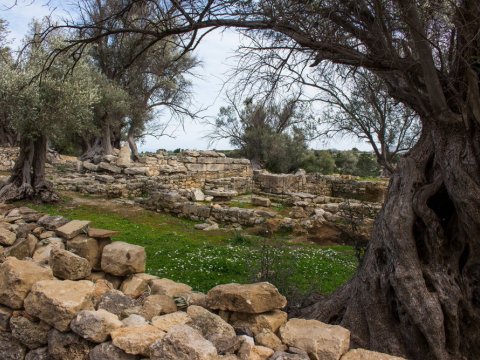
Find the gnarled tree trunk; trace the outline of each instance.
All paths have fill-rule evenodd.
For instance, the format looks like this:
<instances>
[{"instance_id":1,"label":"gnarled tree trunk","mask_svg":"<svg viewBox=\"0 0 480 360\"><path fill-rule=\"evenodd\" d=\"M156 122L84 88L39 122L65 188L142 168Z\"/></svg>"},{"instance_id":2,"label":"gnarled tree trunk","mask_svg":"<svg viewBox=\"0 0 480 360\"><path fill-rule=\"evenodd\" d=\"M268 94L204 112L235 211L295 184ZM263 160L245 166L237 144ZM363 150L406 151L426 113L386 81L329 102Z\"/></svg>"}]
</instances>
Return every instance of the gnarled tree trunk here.
<instances>
[{"instance_id":1,"label":"gnarled tree trunk","mask_svg":"<svg viewBox=\"0 0 480 360\"><path fill-rule=\"evenodd\" d=\"M132 154L132 158L135 162L139 161L140 157L138 150L138 148L135 141L134 135L136 128L131 124L128 131L127 137L127 141L130 148Z\"/></svg>"},{"instance_id":2,"label":"gnarled tree trunk","mask_svg":"<svg viewBox=\"0 0 480 360\"><path fill-rule=\"evenodd\" d=\"M22 137L20 141L20 154L16 161L10 177L8 183L0 189L0 202L28 199L36 199L45 202L53 202L59 200L58 196L53 190L52 184L45 179L45 167L47 156L47 137L43 134L34 139L27 137Z\"/></svg>"},{"instance_id":3,"label":"gnarled tree trunk","mask_svg":"<svg viewBox=\"0 0 480 360\"><path fill-rule=\"evenodd\" d=\"M480 134L478 122L467 125L462 124L450 125L431 124L425 127L418 143L401 162L391 180L388 196L375 224L371 241L357 275L348 283L330 297L302 310L304 316L332 323L339 323L351 330L353 342L359 346L416 359L480 359Z\"/></svg>"}]
</instances>

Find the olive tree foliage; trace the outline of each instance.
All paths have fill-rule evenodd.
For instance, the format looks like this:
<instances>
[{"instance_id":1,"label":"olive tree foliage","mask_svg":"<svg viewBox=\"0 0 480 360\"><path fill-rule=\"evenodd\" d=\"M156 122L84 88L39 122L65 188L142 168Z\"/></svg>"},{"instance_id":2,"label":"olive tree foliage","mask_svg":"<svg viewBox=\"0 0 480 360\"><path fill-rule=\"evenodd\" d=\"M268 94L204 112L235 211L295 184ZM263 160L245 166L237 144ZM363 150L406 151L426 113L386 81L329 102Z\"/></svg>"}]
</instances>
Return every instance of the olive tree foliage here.
<instances>
[{"instance_id":1,"label":"olive tree foliage","mask_svg":"<svg viewBox=\"0 0 480 360\"><path fill-rule=\"evenodd\" d=\"M0 200L5 201L28 198L37 198L47 202L57 200L57 196L53 191L51 185L45 178L45 169L48 141L62 136L66 133L88 127L92 117L92 107L98 100L98 90L90 64L83 60L79 61L72 74L65 77L72 65L72 60L64 55L40 78L36 76L42 68L45 60L52 49L62 45L64 41L62 34L51 34L46 41L39 42L38 34L42 25L35 21L31 27L28 42L18 62L7 64L2 63L0 75L0 90L2 102L7 106L3 108L5 119L19 137L20 153L7 184L0 189Z\"/></svg>"},{"instance_id":2,"label":"olive tree foliage","mask_svg":"<svg viewBox=\"0 0 480 360\"><path fill-rule=\"evenodd\" d=\"M122 30L129 27L132 22L139 21L145 25L151 21L148 7L140 2L131 5L130 11L120 18L112 18L107 25L117 31L106 37L99 37L87 51L102 74L120 89L128 95L128 110L112 113L109 107L98 106L96 113L96 122L100 128L99 135L92 137L84 152L83 158L89 158L97 154L111 154L114 147L120 147L120 141L127 139L135 160L139 158L136 142L146 135L160 136L167 135L172 121L183 123L184 119L196 117L197 111L192 110L189 75L199 63L197 59L189 54L182 54L170 39L153 43L142 34L127 34ZM121 10L125 2L118 0L82 0L79 4L79 17L86 22L93 22ZM81 35L96 37L102 30L91 28ZM141 54L138 49L146 49Z\"/></svg>"},{"instance_id":3,"label":"olive tree foliage","mask_svg":"<svg viewBox=\"0 0 480 360\"><path fill-rule=\"evenodd\" d=\"M122 9L96 21L63 24L84 34L88 29L99 29L98 33L87 38L79 37L60 51L80 51L89 44L112 33L140 34L153 43L174 35L186 49L192 49L204 34L201 30L223 27L239 28L264 44L262 48L289 52L286 63L297 62L296 66L319 68L330 63L355 69L362 68L375 74L383 81L391 96L417 113L421 124L421 134L415 146L402 158L391 179L388 196L374 226L372 237L362 263L355 277L329 297L323 298L304 310L303 315L349 327L355 345L416 359L455 359L480 357L480 306L478 300L480 292L480 245L480 105L479 68L480 48L480 2L473 0L161 0L127 1L122 2ZM108 22L123 17L139 2L148 7L149 21L134 19L123 29L112 29ZM148 50L146 45L138 53Z\"/></svg>"},{"instance_id":4,"label":"olive tree foliage","mask_svg":"<svg viewBox=\"0 0 480 360\"><path fill-rule=\"evenodd\" d=\"M246 98L240 106L233 99L229 99L230 106L221 108L216 119L208 124L212 129L207 136L211 142L222 139L229 139L231 145L240 150L240 154L251 160L256 164L275 172L284 173L298 170L307 149L307 143L315 134L314 118L309 108L308 104L299 102L297 97L286 100L266 103L262 102L258 103L254 102L252 98Z\"/></svg>"}]
</instances>

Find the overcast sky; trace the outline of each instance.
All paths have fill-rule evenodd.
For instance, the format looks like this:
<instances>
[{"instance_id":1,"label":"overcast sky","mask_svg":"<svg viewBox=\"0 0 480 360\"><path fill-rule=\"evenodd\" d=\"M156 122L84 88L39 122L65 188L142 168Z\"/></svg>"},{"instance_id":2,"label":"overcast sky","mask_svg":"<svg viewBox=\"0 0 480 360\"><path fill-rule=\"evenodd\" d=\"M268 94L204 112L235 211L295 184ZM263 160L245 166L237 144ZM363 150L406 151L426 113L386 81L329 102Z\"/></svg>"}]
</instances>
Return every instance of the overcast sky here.
<instances>
[{"instance_id":1,"label":"overcast sky","mask_svg":"<svg viewBox=\"0 0 480 360\"><path fill-rule=\"evenodd\" d=\"M203 63L202 67L196 70L198 77L192 79L194 99L193 109L208 109L201 114L212 117L216 115L220 107L225 104L223 84L227 78L226 73L236 64L232 58L234 51L239 43L239 36L232 30L222 32L218 30L204 38L194 53ZM40 19L44 16L48 15L53 11L54 16L62 16L71 2L53 0L49 2L50 6L45 6L45 1L18 0L17 6L10 8L15 0L0 0L0 17L8 20L12 49L20 44L27 30L29 24L33 18ZM175 132L174 138L163 137L158 140L152 137L147 137L144 144L139 144L140 151L154 151L160 148L171 150L178 148L191 149L205 149L209 148L208 140L204 138L209 129L200 122L187 121L184 125L184 130L180 127ZM365 150L369 150L368 146L351 138L334 139L328 143L316 142L309 145L314 148L325 148L348 149L355 147ZM223 140L210 146L210 148L221 149L231 149L228 140ZM163 116L168 116L166 112Z\"/></svg>"}]
</instances>

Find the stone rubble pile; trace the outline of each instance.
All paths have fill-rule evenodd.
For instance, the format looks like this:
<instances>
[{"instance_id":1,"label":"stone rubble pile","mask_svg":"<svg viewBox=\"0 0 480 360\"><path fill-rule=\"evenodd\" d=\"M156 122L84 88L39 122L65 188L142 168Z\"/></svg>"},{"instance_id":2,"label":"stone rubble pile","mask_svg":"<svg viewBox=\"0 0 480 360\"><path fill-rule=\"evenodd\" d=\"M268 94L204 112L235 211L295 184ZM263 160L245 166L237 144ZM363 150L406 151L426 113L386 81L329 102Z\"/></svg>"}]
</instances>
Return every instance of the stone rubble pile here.
<instances>
[{"instance_id":1,"label":"stone rubble pile","mask_svg":"<svg viewBox=\"0 0 480 360\"><path fill-rule=\"evenodd\" d=\"M193 291L190 286L154 276L145 273L145 251L142 247L110 239L117 232L91 228L88 221L68 220L60 216L48 216L25 207L13 208L3 205L0 210L0 359L7 360L133 360L138 359L171 360L300 360L316 359L329 360L400 359L391 356L359 349L350 350L350 335L348 330L339 326L327 325L315 320L289 319L283 310L287 300L269 283L217 285L206 294Z\"/></svg>"}]
</instances>

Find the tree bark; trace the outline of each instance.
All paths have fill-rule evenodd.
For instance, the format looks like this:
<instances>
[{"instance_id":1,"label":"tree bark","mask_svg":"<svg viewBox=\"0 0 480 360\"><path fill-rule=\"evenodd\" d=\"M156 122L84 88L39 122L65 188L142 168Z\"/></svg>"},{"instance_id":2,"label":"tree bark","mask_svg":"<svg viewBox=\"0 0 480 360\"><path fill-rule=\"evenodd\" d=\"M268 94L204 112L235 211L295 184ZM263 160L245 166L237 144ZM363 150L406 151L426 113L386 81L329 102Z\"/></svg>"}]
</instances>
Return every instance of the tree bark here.
<instances>
[{"instance_id":1,"label":"tree bark","mask_svg":"<svg viewBox=\"0 0 480 360\"><path fill-rule=\"evenodd\" d=\"M53 191L53 186L45 177L45 167L47 156L47 137L43 134L34 139L27 137L22 137L20 141L20 153L18 158L15 163L12 173L7 184L0 189L0 202L4 202L24 199L37 200L44 202L54 202L59 199L58 195Z\"/></svg>"},{"instance_id":2,"label":"tree bark","mask_svg":"<svg viewBox=\"0 0 480 360\"><path fill-rule=\"evenodd\" d=\"M355 277L330 297L322 300L302 310L303 316L331 323L339 323L351 330L353 344L371 349L414 359L480 359L480 141L479 126L472 120L468 125L426 125L418 143L406 157L402 159L391 180L387 199L375 223L372 238L363 261Z\"/></svg>"},{"instance_id":3,"label":"tree bark","mask_svg":"<svg viewBox=\"0 0 480 360\"><path fill-rule=\"evenodd\" d=\"M132 125L130 125L127 136L127 141L129 145L132 154L132 158L135 162L139 161L140 157L138 150L138 148L136 144L134 136L135 130L134 126Z\"/></svg>"}]
</instances>

